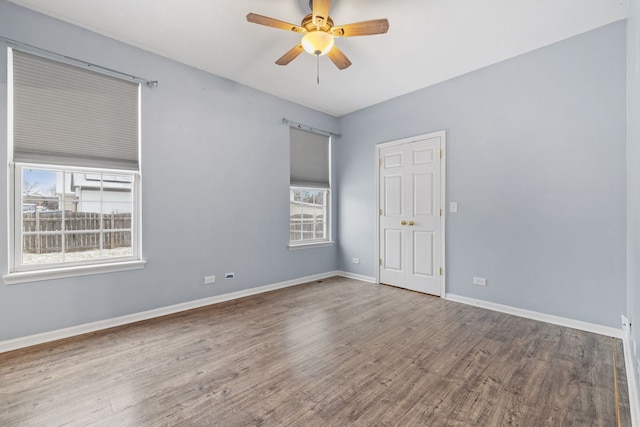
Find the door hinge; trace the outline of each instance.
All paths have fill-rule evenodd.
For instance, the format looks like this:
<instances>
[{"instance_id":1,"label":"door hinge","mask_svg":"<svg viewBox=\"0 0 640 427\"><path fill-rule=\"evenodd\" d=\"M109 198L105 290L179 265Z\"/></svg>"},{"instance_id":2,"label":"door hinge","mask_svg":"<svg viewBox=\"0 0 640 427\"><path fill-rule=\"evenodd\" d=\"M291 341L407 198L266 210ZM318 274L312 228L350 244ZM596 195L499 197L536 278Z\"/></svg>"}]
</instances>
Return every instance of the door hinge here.
<instances>
[{"instance_id":1,"label":"door hinge","mask_svg":"<svg viewBox=\"0 0 640 427\"><path fill-rule=\"evenodd\" d=\"M379 209L379 214L381 217L382 213L382 209Z\"/></svg>"},{"instance_id":2,"label":"door hinge","mask_svg":"<svg viewBox=\"0 0 640 427\"><path fill-rule=\"evenodd\" d=\"M383 259L379 258L379 265L382 265L382 260Z\"/></svg>"},{"instance_id":3,"label":"door hinge","mask_svg":"<svg viewBox=\"0 0 640 427\"><path fill-rule=\"evenodd\" d=\"M441 148L439 151L439 157L442 158L443 157L443 153Z\"/></svg>"},{"instance_id":4,"label":"door hinge","mask_svg":"<svg viewBox=\"0 0 640 427\"><path fill-rule=\"evenodd\" d=\"M382 159L379 159L378 164L379 167L382 166Z\"/></svg>"},{"instance_id":5,"label":"door hinge","mask_svg":"<svg viewBox=\"0 0 640 427\"><path fill-rule=\"evenodd\" d=\"M441 267L440 266L439 271L440 276L444 275L443 274L443 268Z\"/></svg>"},{"instance_id":6,"label":"door hinge","mask_svg":"<svg viewBox=\"0 0 640 427\"><path fill-rule=\"evenodd\" d=\"M442 217L443 215L443 210L441 207L439 210L439 216Z\"/></svg>"}]
</instances>

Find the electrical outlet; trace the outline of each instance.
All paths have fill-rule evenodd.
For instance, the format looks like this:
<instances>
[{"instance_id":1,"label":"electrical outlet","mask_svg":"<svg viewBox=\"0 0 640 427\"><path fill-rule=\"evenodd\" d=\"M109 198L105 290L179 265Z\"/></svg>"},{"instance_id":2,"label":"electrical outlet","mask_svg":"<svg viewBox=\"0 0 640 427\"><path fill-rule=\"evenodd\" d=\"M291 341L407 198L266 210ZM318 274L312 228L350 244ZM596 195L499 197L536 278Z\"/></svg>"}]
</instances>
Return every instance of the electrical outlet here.
<instances>
[{"instance_id":1,"label":"electrical outlet","mask_svg":"<svg viewBox=\"0 0 640 427\"><path fill-rule=\"evenodd\" d=\"M234 279L235 277L235 273L233 272L228 272L230 273L225 273L225 279Z\"/></svg>"},{"instance_id":2,"label":"electrical outlet","mask_svg":"<svg viewBox=\"0 0 640 427\"><path fill-rule=\"evenodd\" d=\"M457 202L450 202L450 212L452 213L454 213L458 212L458 206Z\"/></svg>"},{"instance_id":3,"label":"electrical outlet","mask_svg":"<svg viewBox=\"0 0 640 427\"><path fill-rule=\"evenodd\" d=\"M354 264L358 264L360 263L360 259L356 257L352 258L352 263Z\"/></svg>"},{"instance_id":4,"label":"electrical outlet","mask_svg":"<svg viewBox=\"0 0 640 427\"><path fill-rule=\"evenodd\" d=\"M486 286L486 278L477 277L473 277L473 284L475 285Z\"/></svg>"},{"instance_id":5,"label":"electrical outlet","mask_svg":"<svg viewBox=\"0 0 640 427\"><path fill-rule=\"evenodd\" d=\"M621 315L622 328L628 335L630 332L630 330L631 324L625 315Z\"/></svg>"},{"instance_id":6,"label":"electrical outlet","mask_svg":"<svg viewBox=\"0 0 640 427\"><path fill-rule=\"evenodd\" d=\"M210 284L215 283L215 275L210 275L212 276L205 276L204 279L204 284Z\"/></svg>"}]
</instances>

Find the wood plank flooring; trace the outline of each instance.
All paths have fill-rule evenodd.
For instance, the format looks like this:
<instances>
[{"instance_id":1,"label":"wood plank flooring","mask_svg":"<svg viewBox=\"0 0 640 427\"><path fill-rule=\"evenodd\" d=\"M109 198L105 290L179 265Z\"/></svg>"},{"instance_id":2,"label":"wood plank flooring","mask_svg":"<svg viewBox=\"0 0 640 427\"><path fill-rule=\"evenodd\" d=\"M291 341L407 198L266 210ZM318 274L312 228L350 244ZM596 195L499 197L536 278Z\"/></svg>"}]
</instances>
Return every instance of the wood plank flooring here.
<instances>
[{"instance_id":1,"label":"wood plank flooring","mask_svg":"<svg viewBox=\"0 0 640 427\"><path fill-rule=\"evenodd\" d=\"M98 425L103 426L191 425L196 426L349 426L617 426L614 380L614 347L619 385L619 416L621 426L631 426L622 347L620 340L476 308L396 288L337 278L254 296L25 349L0 354L0 426Z\"/></svg>"}]
</instances>

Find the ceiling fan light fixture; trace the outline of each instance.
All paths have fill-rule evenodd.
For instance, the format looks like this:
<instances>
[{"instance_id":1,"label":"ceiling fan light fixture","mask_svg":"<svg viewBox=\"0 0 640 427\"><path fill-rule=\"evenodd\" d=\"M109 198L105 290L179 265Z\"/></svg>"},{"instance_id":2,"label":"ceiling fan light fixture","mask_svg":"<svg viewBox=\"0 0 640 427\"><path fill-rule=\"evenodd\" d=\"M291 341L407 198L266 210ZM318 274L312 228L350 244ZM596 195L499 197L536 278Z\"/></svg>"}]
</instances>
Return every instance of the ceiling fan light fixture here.
<instances>
[{"instance_id":1,"label":"ceiling fan light fixture","mask_svg":"<svg viewBox=\"0 0 640 427\"><path fill-rule=\"evenodd\" d=\"M247 21L253 23L303 35L301 42L288 51L274 62L278 65L287 65L305 51L316 56L319 70L319 57L327 54L329 58L338 69L343 70L350 66L351 62L334 43L334 37L343 37L364 36L387 33L390 24L386 18L363 21L334 27L333 19L329 16L332 0L310 0L311 13L307 14L302 20L300 26L266 16L250 13L246 16Z\"/></svg>"},{"instance_id":2,"label":"ceiling fan light fixture","mask_svg":"<svg viewBox=\"0 0 640 427\"><path fill-rule=\"evenodd\" d=\"M302 39L301 43L305 51L309 53L314 55L321 56L326 54L333 48L334 44L334 39L332 35L324 31L311 31L305 35Z\"/></svg>"}]
</instances>

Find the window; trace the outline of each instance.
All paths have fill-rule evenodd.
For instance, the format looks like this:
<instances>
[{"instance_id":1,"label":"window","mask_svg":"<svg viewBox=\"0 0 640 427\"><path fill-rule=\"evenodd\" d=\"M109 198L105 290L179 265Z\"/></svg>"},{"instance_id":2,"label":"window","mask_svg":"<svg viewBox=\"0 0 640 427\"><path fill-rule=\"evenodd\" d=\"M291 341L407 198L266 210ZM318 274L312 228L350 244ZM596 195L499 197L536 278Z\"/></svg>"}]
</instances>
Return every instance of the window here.
<instances>
[{"instance_id":1,"label":"window","mask_svg":"<svg viewBox=\"0 0 640 427\"><path fill-rule=\"evenodd\" d=\"M141 267L140 239L139 102L139 85L134 83L16 50L11 48L9 58L9 107L10 177L12 184L10 226L10 272L3 277L9 283Z\"/></svg>"},{"instance_id":2,"label":"window","mask_svg":"<svg viewBox=\"0 0 640 427\"><path fill-rule=\"evenodd\" d=\"M321 189L298 187L290 187L290 243L301 243L328 240L327 215L327 200L329 192L327 189Z\"/></svg>"},{"instance_id":3,"label":"window","mask_svg":"<svg viewBox=\"0 0 640 427\"><path fill-rule=\"evenodd\" d=\"M330 195L330 137L309 132L291 127L290 134L290 247L303 247L311 245L325 244L331 242L330 223L330 211L329 207Z\"/></svg>"},{"instance_id":4,"label":"window","mask_svg":"<svg viewBox=\"0 0 640 427\"><path fill-rule=\"evenodd\" d=\"M15 243L22 245L16 252L19 258L15 263L24 269L47 265L114 259L133 256L134 242L133 236L134 188L136 177L133 173L107 173L91 170L45 168L19 164L17 168L17 177L22 181L18 185L22 190L17 196L18 215L21 222L21 239Z\"/></svg>"}]
</instances>

